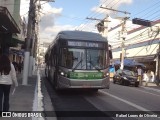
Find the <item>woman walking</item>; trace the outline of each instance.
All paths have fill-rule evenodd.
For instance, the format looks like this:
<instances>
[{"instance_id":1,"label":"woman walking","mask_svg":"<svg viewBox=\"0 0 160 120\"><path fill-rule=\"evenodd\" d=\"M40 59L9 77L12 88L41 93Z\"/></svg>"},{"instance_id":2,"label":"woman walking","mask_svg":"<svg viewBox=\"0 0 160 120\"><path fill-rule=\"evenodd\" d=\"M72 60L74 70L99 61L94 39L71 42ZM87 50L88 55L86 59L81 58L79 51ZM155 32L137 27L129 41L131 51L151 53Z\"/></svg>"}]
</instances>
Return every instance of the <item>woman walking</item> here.
<instances>
[{"instance_id":1,"label":"woman walking","mask_svg":"<svg viewBox=\"0 0 160 120\"><path fill-rule=\"evenodd\" d=\"M17 81L15 69L13 65L10 61L8 57L9 56L3 55L1 56L0 57L0 113L9 111L9 95L11 86L14 82L14 85L17 87L18 86L18 82Z\"/></svg>"}]
</instances>

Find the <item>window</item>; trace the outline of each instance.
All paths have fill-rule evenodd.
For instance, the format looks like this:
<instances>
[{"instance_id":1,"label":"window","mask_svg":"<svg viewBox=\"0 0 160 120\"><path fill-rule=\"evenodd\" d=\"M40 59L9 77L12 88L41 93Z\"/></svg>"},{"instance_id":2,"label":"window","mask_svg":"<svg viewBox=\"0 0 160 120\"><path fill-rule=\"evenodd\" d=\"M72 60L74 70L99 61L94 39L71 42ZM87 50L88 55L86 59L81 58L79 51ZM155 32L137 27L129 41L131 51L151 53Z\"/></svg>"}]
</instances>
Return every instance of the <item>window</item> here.
<instances>
[{"instance_id":1,"label":"window","mask_svg":"<svg viewBox=\"0 0 160 120\"><path fill-rule=\"evenodd\" d=\"M61 51L61 59L62 57L60 64L61 65L64 67L71 69L81 69L79 70L88 69L92 70L95 69L105 69L106 61L105 50L101 50L97 49L98 50L88 49L84 49L68 48L62 48Z\"/></svg>"},{"instance_id":2,"label":"window","mask_svg":"<svg viewBox=\"0 0 160 120\"><path fill-rule=\"evenodd\" d=\"M106 60L104 59L106 58L105 55L105 50L98 50L88 49L87 52L87 69L104 69Z\"/></svg>"}]
</instances>

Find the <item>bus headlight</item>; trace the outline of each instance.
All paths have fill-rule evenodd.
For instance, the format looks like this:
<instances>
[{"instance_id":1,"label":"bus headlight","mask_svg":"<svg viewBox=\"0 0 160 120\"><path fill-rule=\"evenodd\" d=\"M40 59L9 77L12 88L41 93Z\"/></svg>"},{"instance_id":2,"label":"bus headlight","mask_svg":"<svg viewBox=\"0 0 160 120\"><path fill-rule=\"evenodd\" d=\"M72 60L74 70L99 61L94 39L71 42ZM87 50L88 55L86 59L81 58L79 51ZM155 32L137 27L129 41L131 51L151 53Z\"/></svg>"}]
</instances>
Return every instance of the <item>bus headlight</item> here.
<instances>
[{"instance_id":1,"label":"bus headlight","mask_svg":"<svg viewBox=\"0 0 160 120\"><path fill-rule=\"evenodd\" d=\"M67 77L68 76L67 73L63 72L64 71L59 71L59 74L62 76Z\"/></svg>"},{"instance_id":2,"label":"bus headlight","mask_svg":"<svg viewBox=\"0 0 160 120\"><path fill-rule=\"evenodd\" d=\"M105 73L107 74L104 74L104 78L109 76L109 73Z\"/></svg>"},{"instance_id":3,"label":"bus headlight","mask_svg":"<svg viewBox=\"0 0 160 120\"><path fill-rule=\"evenodd\" d=\"M63 77L65 75L64 72L60 72L60 73Z\"/></svg>"}]
</instances>

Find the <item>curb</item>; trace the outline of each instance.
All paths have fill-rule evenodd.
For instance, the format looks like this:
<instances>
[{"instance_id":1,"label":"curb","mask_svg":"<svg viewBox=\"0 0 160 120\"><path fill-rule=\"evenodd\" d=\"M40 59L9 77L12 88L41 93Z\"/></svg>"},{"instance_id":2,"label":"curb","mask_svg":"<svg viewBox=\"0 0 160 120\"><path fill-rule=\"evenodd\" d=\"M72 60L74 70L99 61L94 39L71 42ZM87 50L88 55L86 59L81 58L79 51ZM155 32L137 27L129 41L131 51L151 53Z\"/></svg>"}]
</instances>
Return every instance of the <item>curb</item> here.
<instances>
[{"instance_id":1,"label":"curb","mask_svg":"<svg viewBox=\"0 0 160 120\"><path fill-rule=\"evenodd\" d=\"M160 89L158 89L147 87L141 86L142 88L150 90L155 91L160 93Z\"/></svg>"},{"instance_id":2,"label":"curb","mask_svg":"<svg viewBox=\"0 0 160 120\"><path fill-rule=\"evenodd\" d=\"M43 111L44 110L43 105L43 96L41 90L41 82L39 70L37 70L37 80L34 96L33 105L32 110L35 111ZM43 117L32 117L32 120L45 120L45 118Z\"/></svg>"}]
</instances>

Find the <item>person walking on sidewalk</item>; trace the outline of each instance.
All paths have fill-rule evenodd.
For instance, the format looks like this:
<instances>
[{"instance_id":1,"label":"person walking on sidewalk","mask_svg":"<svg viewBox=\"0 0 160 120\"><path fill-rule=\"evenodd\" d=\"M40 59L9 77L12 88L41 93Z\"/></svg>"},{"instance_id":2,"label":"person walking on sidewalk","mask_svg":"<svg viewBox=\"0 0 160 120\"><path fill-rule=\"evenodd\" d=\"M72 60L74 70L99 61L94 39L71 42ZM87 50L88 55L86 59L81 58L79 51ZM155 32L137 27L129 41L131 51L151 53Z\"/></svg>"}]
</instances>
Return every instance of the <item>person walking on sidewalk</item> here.
<instances>
[{"instance_id":1,"label":"person walking on sidewalk","mask_svg":"<svg viewBox=\"0 0 160 120\"><path fill-rule=\"evenodd\" d=\"M9 95L11 86L14 82L14 84L17 88L18 84L16 74L15 69L13 65L10 61L7 55L1 55L0 58L0 114L2 114L2 112L6 112L9 111Z\"/></svg>"},{"instance_id":2,"label":"person walking on sidewalk","mask_svg":"<svg viewBox=\"0 0 160 120\"><path fill-rule=\"evenodd\" d=\"M141 67L138 67L137 71L138 75L138 78L140 86L142 85L142 71Z\"/></svg>"},{"instance_id":3,"label":"person walking on sidewalk","mask_svg":"<svg viewBox=\"0 0 160 120\"><path fill-rule=\"evenodd\" d=\"M144 74L143 75L143 81L145 81L145 86L148 86L148 83L150 79L150 75L149 70L145 70Z\"/></svg>"}]
</instances>

